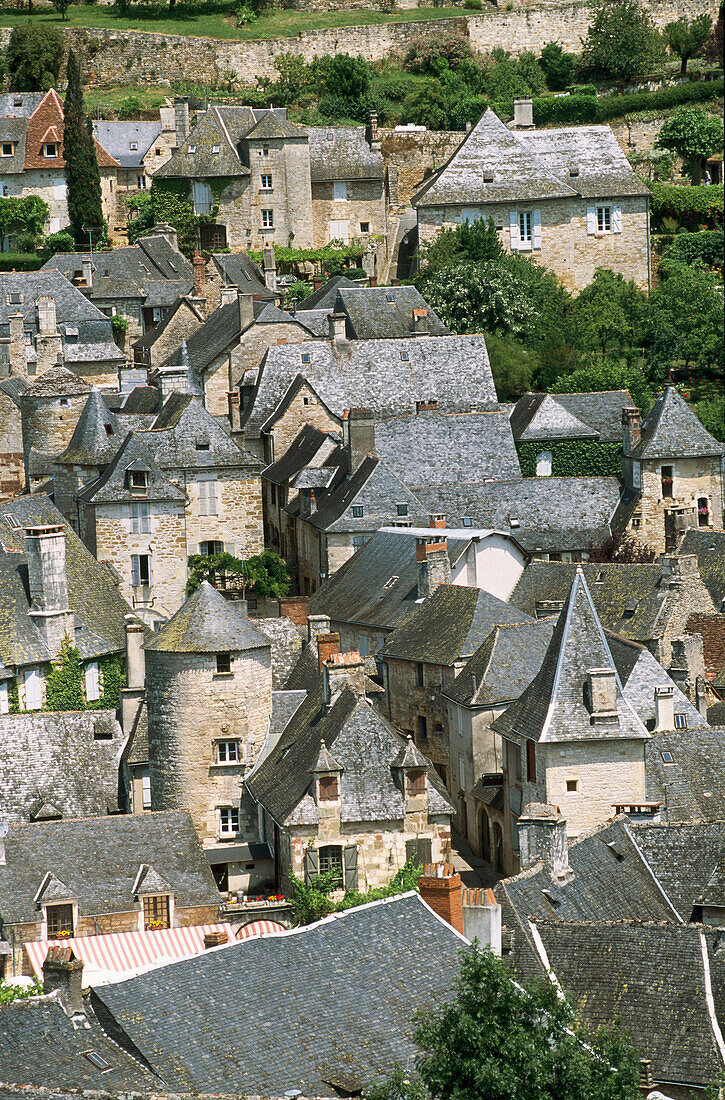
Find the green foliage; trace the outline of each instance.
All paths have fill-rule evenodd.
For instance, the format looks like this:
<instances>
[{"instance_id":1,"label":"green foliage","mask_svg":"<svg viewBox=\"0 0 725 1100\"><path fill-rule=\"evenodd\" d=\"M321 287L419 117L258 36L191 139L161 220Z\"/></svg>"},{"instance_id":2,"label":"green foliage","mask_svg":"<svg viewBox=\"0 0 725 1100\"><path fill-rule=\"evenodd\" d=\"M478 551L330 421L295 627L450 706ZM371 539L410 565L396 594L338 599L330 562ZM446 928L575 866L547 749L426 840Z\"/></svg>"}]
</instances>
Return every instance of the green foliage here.
<instances>
[{"instance_id":1,"label":"green foliage","mask_svg":"<svg viewBox=\"0 0 725 1100\"><path fill-rule=\"evenodd\" d=\"M42 265L44 261L42 257L34 253L0 252L0 271L30 271L39 269Z\"/></svg>"},{"instance_id":2,"label":"green foliage","mask_svg":"<svg viewBox=\"0 0 725 1100\"><path fill-rule=\"evenodd\" d=\"M431 72L434 61L445 60L451 68L456 68L463 60L471 57L473 52L466 33L462 28L455 26L440 33L422 32L414 37L404 63L407 70L413 72Z\"/></svg>"},{"instance_id":3,"label":"green foliage","mask_svg":"<svg viewBox=\"0 0 725 1100\"><path fill-rule=\"evenodd\" d=\"M62 644L58 660L52 663L46 679L46 700L45 709L52 711L80 711L85 709L83 662L79 651L66 635Z\"/></svg>"},{"instance_id":4,"label":"green foliage","mask_svg":"<svg viewBox=\"0 0 725 1100\"><path fill-rule=\"evenodd\" d=\"M532 307L519 281L505 266L492 260L477 264L466 262L449 264L418 280L420 291L445 324L455 333L476 333L485 330L501 334L519 335L530 331L534 320Z\"/></svg>"},{"instance_id":5,"label":"green foliage","mask_svg":"<svg viewBox=\"0 0 725 1100\"><path fill-rule=\"evenodd\" d=\"M369 89L371 76L370 66L366 60L361 56L354 57L346 53L338 53L328 59L325 75L325 83L328 93L342 96L350 100L357 99Z\"/></svg>"},{"instance_id":6,"label":"green foliage","mask_svg":"<svg viewBox=\"0 0 725 1100\"><path fill-rule=\"evenodd\" d=\"M299 304L307 298L314 292L314 288L313 284L305 281L296 281L285 288L285 308L289 308L293 299Z\"/></svg>"},{"instance_id":7,"label":"green foliage","mask_svg":"<svg viewBox=\"0 0 725 1100\"><path fill-rule=\"evenodd\" d=\"M583 44L582 71L598 77L626 79L652 71L661 60L664 52L663 40L646 9L635 0L602 0Z\"/></svg>"},{"instance_id":8,"label":"green foliage","mask_svg":"<svg viewBox=\"0 0 725 1100\"><path fill-rule=\"evenodd\" d=\"M137 94L130 94L123 100L118 109L118 116L119 120L127 120L139 117L145 108L144 100Z\"/></svg>"},{"instance_id":9,"label":"green foliage","mask_svg":"<svg viewBox=\"0 0 725 1100\"><path fill-rule=\"evenodd\" d=\"M683 265L652 291L650 297L648 322L650 350L648 356L650 374L662 380L670 369L695 369L698 375L721 379L725 370L725 341L722 288L713 274L694 267L687 267Z\"/></svg>"},{"instance_id":10,"label":"green foliage","mask_svg":"<svg viewBox=\"0 0 725 1100\"><path fill-rule=\"evenodd\" d=\"M586 95L570 95L566 96L547 97L534 99L533 108L534 121L536 126L571 124L583 124L596 122L598 118L598 102L596 96Z\"/></svg>"},{"instance_id":11,"label":"green foliage","mask_svg":"<svg viewBox=\"0 0 725 1100\"><path fill-rule=\"evenodd\" d=\"M626 564L644 564L654 562L656 555L654 549L642 543L634 535L626 535L622 532L618 532L597 545L591 542L587 550L589 562L616 562Z\"/></svg>"},{"instance_id":12,"label":"green foliage","mask_svg":"<svg viewBox=\"0 0 725 1100\"><path fill-rule=\"evenodd\" d=\"M32 983L27 985L16 985L10 980L0 982L0 1004L6 1004L15 1001L29 998L39 996L43 994L43 985L35 978Z\"/></svg>"},{"instance_id":13,"label":"green foliage","mask_svg":"<svg viewBox=\"0 0 725 1100\"><path fill-rule=\"evenodd\" d=\"M60 252L73 252L75 249L75 241L72 235L65 230L46 236L43 241L42 249L43 263L53 255Z\"/></svg>"},{"instance_id":14,"label":"green foliage","mask_svg":"<svg viewBox=\"0 0 725 1100\"><path fill-rule=\"evenodd\" d=\"M260 554L244 560L237 558L226 552L214 555L192 555L188 557L189 575L186 586L187 595L193 593L204 580L215 586L221 588L238 586L257 596L281 598L289 592L290 579L283 559L272 550L265 550Z\"/></svg>"},{"instance_id":15,"label":"green foliage","mask_svg":"<svg viewBox=\"0 0 725 1100\"><path fill-rule=\"evenodd\" d=\"M88 241L90 233L97 242L105 227L102 208L100 175L90 119L85 113L80 69L75 53L69 50L66 68L68 83L64 108L64 140L63 147L66 169L68 213L72 230L77 243Z\"/></svg>"},{"instance_id":16,"label":"green foliage","mask_svg":"<svg viewBox=\"0 0 725 1100\"><path fill-rule=\"evenodd\" d=\"M526 50L513 59L503 48L497 47L492 52L485 69L484 86L487 96L493 100L512 102L515 97L524 97L536 95L542 91L545 83L544 71L533 53Z\"/></svg>"},{"instance_id":17,"label":"green foliage","mask_svg":"<svg viewBox=\"0 0 725 1100\"><path fill-rule=\"evenodd\" d=\"M669 23L664 27L664 38L671 51L681 58L681 74L685 73L689 59L697 54L702 48L712 32L712 20L708 15L702 14L691 20L685 17Z\"/></svg>"},{"instance_id":18,"label":"green foliage","mask_svg":"<svg viewBox=\"0 0 725 1100\"><path fill-rule=\"evenodd\" d=\"M16 678L12 678L8 683L9 713L16 714L20 711L18 682Z\"/></svg>"},{"instance_id":19,"label":"green foliage","mask_svg":"<svg viewBox=\"0 0 725 1100\"><path fill-rule=\"evenodd\" d=\"M515 401L525 393L531 390L534 378L539 368L540 360L535 350L510 335L498 335L494 333L486 333L486 344L495 385L499 400L504 402Z\"/></svg>"},{"instance_id":20,"label":"green foliage","mask_svg":"<svg viewBox=\"0 0 725 1100\"><path fill-rule=\"evenodd\" d=\"M493 220L479 218L471 222L465 221L454 229L443 229L433 241L423 246L420 251L421 269L422 274L448 264L462 262L470 262L474 263L500 259L503 255L503 249Z\"/></svg>"},{"instance_id":21,"label":"green foliage","mask_svg":"<svg viewBox=\"0 0 725 1100\"><path fill-rule=\"evenodd\" d=\"M340 912L356 906L418 889L418 882L423 868L410 859L396 874L387 886L372 889L364 893L348 890L340 900L333 902L330 896L340 885L340 877L338 872L332 871L320 875L309 884L301 880L291 872L289 876L292 892L292 902L297 926L306 925L323 918L334 912Z\"/></svg>"},{"instance_id":22,"label":"green foliage","mask_svg":"<svg viewBox=\"0 0 725 1100\"><path fill-rule=\"evenodd\" d=\"M694 407L695 412L706 429L719 441L725 442L725 397L720 396L715 398L707 399L697 402Z\"/></svg>"},{"instance_id":23,"label":"green foliage","mask_svg":"<svg viewBox=\"0 0 725 1100\"><path fill-rule=\"evenodd\" d=\"M574 55L566 52L558 42L550 42L542 49L539 61L544 72L547 86L551 91L563 91L568 88L573 77L575 62Z\"/></svg>"},{"instance_id":24,"label":"green foliage","mask_svg":"<svg viewBox=\"0 0 725 1100\"><path fill-rule=\"evenodd\" d=\"M663 251L659 271L660 279L663 275L663 263L666 271L669 260L681 264L698 264L721 274L725 265L725 237L723 229L713 231L704 231L692 233L679 233Z\"/></svg>"},{"instance_id":25,"label":"green foliage","mask_svg":"<svg viewBox=\"0 0 725 1100\"><path fill-rule=\"evenodd\" d=\"M723 149L724 129L722 119L711 115L701 107L681 106L671 118L666 119L655 143L657 147L670 149L682 157L689 171L693 184L700 182L707 158Z\"/></svg>"},{"instance_id":26,"label":"green foliage","mask_svg":"<svg viewBox=\"0 0 725 1100\"><path fill-rule=\"evenodd\" d=\"M246 3L238 3L234 10L236 25L239 27L247 26L257 21L259 15Z\"/></svg>"},{"instance_id":27,"label":"green foliage","mask_svg":"<svg viewBox=\"0 0 725 1100\"><path fill-rule=\"evenodd\" d=\"M336 264L343 265L354 259L360 259L364 254L365 250L363 245L329 245L324 247L312 249L297 249L274 245L275 259L278 270L283 269L288 269L294 265L305 262L322 263L328 271L330 266ZM260 265L263 261L263 250L250 250L248 255Z\"/></svg>"},{"instance_id":28,"label":"green foliage","mask_svg":"<svg viewBox=\"0 0 725 1100\"><path fill-rule=\"evenodd\" d=\"M612 351L620 352L635 344L642 330L646 313L647 298L634 282L625 280L623 276L610 270L598 269L591 283L585 287L575 300L572 307L572 319L576 336L577 346L585 350L595 350L605 354Z\"/></svg>"},{"instance_id":29,"label":"green foliage","mask_svg":"<svg viewBox=\"0 0 725 1100\"><path fill-rule=\"evenodd\" d=\"M168 181L154 180L150 190L140 192L126 200L128 208L134 215L128 226L129 243L134 244L138 238L149 234L155 225L162 222L172 225L177 231L179 248L189 259L193 258L198 239L200 219L195 213L192 205L188 198L179 194L177 188L168 185L180 183L184 196L188 196L189 186L187 181Z\"/></svg>"},{"instance_id":30,"label":"green foliage","mask_svg":"<svg viewBox=\"0 0 725 1100\"><path fill-rule=\"evenodd\" d=\"M29 23L13 28L10 37L6 53L6 62L11 90L21 92L47 91L57 83L64 56L64 42L62 33L58 28L47 24Z\"/></svg>"},{"instance_id":31,"label":"green foliage","mask_svg":"<svg viewBox=\"0 0 725 1100\"><path fill-rule=\"evenodd\" d=\"M652 392L646 377L639 367L620 363L604 362L581 367L559 378L550 388L550 393L578 393L603 392L626 389L631 395L636 406L644 413L648 410L652 402Z\"/></svg>"},{"instance_id":32,"label":"green foliage","mask_svg":"<svg viewBox=\"0 0 725 1100\"><path fill-rule=\"evenodd\" d=\"M659 228L665 217L673 218L678 224L692 230L707 229L715 230L723 227L724 185L680 186L664 183L653 182L650 186L652 191L651 212L653 228Z\"/></svg>"},{"instance_id":33,"label":"green foliage","mask_svg":"<svg viewBox=\"0 0 725 1100\"><path fill-rule=\"evenodd\" d=\"M0 198L0 235L4 236L9 234L26 235L36 243L40 242L43 226L49 216L49 206L37 195L28 195L24 197L6 197Z\"/></svg>"},{"instance_id":34,"label":"green foliage","mask_svg":"<svg viewBox=\"0 0 725 1100\"><path fill-rule=\"evenodd\" d=\"M599 98L598 103L597 121L604 122L609 119L643 111L663 111L683 103L700 102L722 98L723 94L723 79L711 81L704 81L663 88L649 92L628 93Z\"/></svg>"},{"instance_id":35,"label":"green foliage","mask_svg":"<svg viewBox=\"0 0 725 1100\"><path fill-rule=\"evenodd\" d=\"M363 1095L365 1100L431 1100L430 1095L426 1087L418 1077L409 1073L397 1064L386 1080L378 1082L366 1089Z\"/></svg>"},{"instance_id":36,"label":"green foliage","mask_svg":"<svg viewBox=\"0 0 725 1100\"><path fill-rule=\"evenodd\" d=\"M124 337L128 329L128 319L122 315L116 314L111 317L111 325L114 337L115 338Z\"/></svg>"},{"instance_id":37,"label":"green foliage","mask_svg":"<svg viewBox=\"0 0 725 1100\"><path fill-rule=\"evenodd\" d=\"M423 1052L417 1060L417 1071L432 1097L465 1100L597 1100L638 1100L639 1064L637 1053L614 1026L587 1034L579 1025L568 1001L559 998L556 986L545 978L523 990L515 984L505 964L476 942L461 955L461 971L452 1000L418 1016L415 1040Z\"/></svg>"},{"instance_id":38,"label":"green foliage","mask_svg":"<svg viewBox=\"0 0 725 1100\"><path fill-rule=\"evenodd\" d=\"M599 443L589 440L547 442L546 448L552 455L552 476L560 477L583 476L620 476L621 458L621 445L616 443ZM543 448L541 442L531 441L521 441L516 444L523 478L536 476L536 458Z\"/></svg>"},{"instance_id":39,"label":"green foliage","mask_svg":"<svg viewBox=\"0 0 725 1100\"><path fill-rule=\"evenodd\" d=\"M67 21L67 13L70 6L71 0L52 0L53 6L60 16L62 21Z\"/></svg>"},{"instance_id":40,"label":"green foliage","mask_svg":"<svg viewBox=\"0 0 725 1100\"><path fill-rule=\"evenodd\" d=\"M434 86L426 86L406 97L403 106L403 119L408 123L425 126L429 130L438 131L447 129L449 104L447 98L441 89Z\"/></svg>"},{"instance_id":41,"label":"green foliage","mask_svg":"<svg viewBox=\"0 0 725 1100\"><path fill-rule=\"evenodd\" d=\"M125 658L118 653L99 658L99 669L101 685L101 699L88 705L88 709L107 709L116 710L120 705L120 693L126 682Z\"/></svg>"}]
</instances>

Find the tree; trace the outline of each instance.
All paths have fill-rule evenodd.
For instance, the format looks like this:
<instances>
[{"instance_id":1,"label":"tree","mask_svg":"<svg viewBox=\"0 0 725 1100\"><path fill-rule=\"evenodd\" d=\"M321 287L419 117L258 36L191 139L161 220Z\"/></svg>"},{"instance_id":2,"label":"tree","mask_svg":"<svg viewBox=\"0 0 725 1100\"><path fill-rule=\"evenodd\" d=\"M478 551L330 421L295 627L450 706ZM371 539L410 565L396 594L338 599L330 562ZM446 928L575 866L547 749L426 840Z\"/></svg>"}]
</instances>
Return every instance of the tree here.
<instances>
[{"instance_id":1,"label":"tree","mask_svg":"<svg viewBox=\"0 0 725 1100\"><path fill-rule=\"evenodd\" d=\"M465 262L476 263L500 259L504 254L497 230L492 219L479 219L471 221L466 220L454 229L444 229L435 237L433 241L422 246L420 252L422 275L429 275L438 268L454 263Z\"/></svg>"},{"instance_id":2,"label":"tree","mask_svg":"<svg viewBox=\"0 0 725 1100\"><path fill-rule=\"evenodd\" d=\"M702 14L691 20L685 17L667 24L664 29L664 37L670 50L681 58L681 74L686 74L688 61L700 51L711 34L712 30L712 19L706 14Z\"/></svg>"},{"instance_id":3,"label":"tree","mask_svg":"<svg viewBox=\"0 0 725 1100\"><path fill-rule=\"evenodd\" d=\"M700 401L695 404L694 410L704 427L719 441L725 442L725 397L721 396Z\"/></svg>"},{"instance_id":4,"label":"tree","mask_svg":"<svg viewBox=\"0 0 725 1100\"><path fill-rule=\"evenodd\" d=\"M423 295L445 324L455 333L478 333L485 330L501 334L519 335L529 333L534 325L534 312L521 284L507 268L493 260L478 264L463 262L442 267L419 280L418 285Z\"/></svg>"},{"instance_id":5,"label":"tree","mask_svg":"<svg viewBox=\"0 0 725 1100\"><path fill-rule=\"evenodd\" d=\"M338 53L328 60L325 73L326 89L329 94L341 96L350 100L355 100L368 91L370 84L370 67L368 63L362 56L354 57L346 53Z\"/></svg>"},{"instance_id":6,"label":"tree","mask_svg":"<svg viewBox=\"0 0 725 1100\"><path fill-rule=\"evenodd\" d=\"M138 238L149 234L158 223L166 223L176 229L179 249L187 258L192 259L196 250L199 236L200 219L195 213L191 202L170 190L166 190L161 181L154 181L150 190L141 191L126 200L127 207L135 215L129 220L128 231L129 241L132 245Z\"/></svg>"},{"instance_id":7,"label":"tree","mask_svg":"<svg viewBox=\"0 0 725 1100\"><path fill-rule=\"evenodd\" d=\"M425 127L429 130L438 131L445 130L448 126L449 99L435 82L431 81L405 98L402 107L402 117L404 121Z\"/></svg>"},{"instance_id":8,"label":"tree","mask_svg":"<svg viewBox=\"0 0 725 1100\"><path fill-rule=\"evenodd\" d=\"M683 105L678 108L674 115L667 119L661 129L655 144L660 148L670 149L681 156L694 184L700 184L708 157L722 150L724 138L723 119L711 115L701 107Z\"/></svg>"},{"instance_id":9,"label":"tree","mask_svg":"<svg viewBox=\"0 0 725 1100\"><path fill-rule=\"evenodd\" d=\"M63 60L64 44L62 33L58 28L50 25L37 23L30 23L13 28L7 48L6 60L11 90L21 92L45 91L56 85Z\"/></svg>"},{"instance_id":10,"label":"tree","mask_svg":"<svg viewBox=\"0 0 725 1100\"><path fill-rule=\"evenodd\" d=\"M614 1025L590 1035L577 1022L568 1001L561 999L553 983L545 979L523 989L514 982L505 964L476 942L461 955L461 972L455 983L453 997L440 1007L418 1015L415 1041L423 1051L416 1061L420 1078L430 1097L445 1100L617 1100L636 1100L639 1096L639 1055ZM400 1097L412 1097L404 1078L398 1076ZM367 1097L395 1099L396 1093L373 1091Z\"/></svg>"},{"instance_id":11,"label":"tree","mask_svg":"<svg viewBox=\"0 0 725 1100\"><path fill-rule=\"evenodd\" d=\"M493 333L486 333L486 344L495 385L499 400L504 402L515 401L532 388L532 381L539 368L539 359L535 351L510 335L497 335Z\"/></svg>"},{"instance_id":12,"label":"tree","mask_svg":"<svg viewBox=\"0 0 725 1100\"><path fill-rule=\"evenodd\" d=\"M71 2L71 0L52 0L53 6L60 16L62 21L67 21L67 12Z\"/></svg>"},{"instance_id":13,"label":"tree","mask_svg":"<svg viewBox=\"0 0 725 1100\"><path fill-rule=\"evenodd\" d=\"M186 588L187 595L193 593L204 580L216 587L240 587L259 596L280 598L286 596L290 586L290 579L283 559L273 551L265 550L260 554L244 560L237 558L226 552L214 555L191 555L188 560L189 572Z\"/></svg>"},{"instance_id":14,"label":"tree","mask_svg":"<svg viewBox=\"0 0 725 1100\"><path fill-rule=\"evenodd\" d=\"M575 62L574 56L564 51L562 46L557 42L550 42L542 49L540 57L540 64L544 72L548 88L553 91L564 91L571 83L573 77Z\"/></svg>"},{"instance_id":15,"label":"tree","mask_svg":"<svg viewBox=\"0 0 725 1100\"><path fill-rule=\"evenodd\" d=\"M587 552L589 561L595 563L602 563L613 562L625 564L645 564L652 563L656 557L656 553L652 548L641 543L632 535L626 535L622 531L610 536L600 544L590 543Z\"/></svg>"},{"instance_id":16,"label":"tree","mask_svg":"<svg viewBox=\"0 0 725 1100\"><path fill-rule=\"evenodd\" d=\"M725 370L725 342L722 289L713 274L694 267L682 265L655 289L650 296L648 333L649 341L649 374L660 380L664 379L670 369L687 370L697 376L721 379Z\"/></svg>"},{"instance_id":17,"label":"tree","mask_svg":"<svg viewBox=\"0 0 725 1100\"><path fill-rule=\"evenodd\" d=\"M647 298L634 282L625 280L623 276L608 269L597 269L591 283L581 292L572 305L572 319L575 327L577 347L606 353L614 350L626 351L636 343L644 323L647 306Z\"/></svg>"},{"instance_id":18,"label":"tree","mask_svg":"<svg viewBox=\"0 0 725 1100\"><path fill-rule=\"evenodd\" d=\"M635 0L603 0L596 12L594 20L583 43L582 64L584 70L593 75L626 80L634 76L646 73L658 63L664 52L663 40L645 9Z\"/></svg>"},{"instance_id":19,"label":"tree","mask_svg":"<svg viewBox=\"0 0 725 1100\"><path fill-rule=\"evenodd\" d=\"M330 895L341 886L340 872L335 870L320 874L309 883L301 880L292 872L288 875L292 889L296 925L305 925L321 919L333 912L340 912L356 906L418 889L418 884L423 868L411 859L397 872L388 884L370 889L364 894L354 890L346 890L342 898L336 901L332 900Z\"/></svg>"},{"instance_id":20,"label":"tree","mask_svg":"<svg viewBox=\"0 0 725 1100\"><path fill-rule=\"evenodd\" d=\"M638 408L644 412L648 410L652 402L652 393L646 377L637 366L606 362L594 365L581 367L558 379L550 388L550 393L584 393L605 392L623 389L628 390Z\"/></svg>"},{"instance_id":21,"label":"tree","mask_svg":"<svg viewBox=\"0 0 725 1100\"><path fill-rule=\"evenodd\" d=\"M69 50L66 68L68 83L64 108L64 136L63 149L66 166L68 212L72 231L78 244L85 242L91 232L96 240L105 232L105 225L102 206L100 174L90 118L85 113L80 69L75 53Z\"/></svg>"}]
</instances>

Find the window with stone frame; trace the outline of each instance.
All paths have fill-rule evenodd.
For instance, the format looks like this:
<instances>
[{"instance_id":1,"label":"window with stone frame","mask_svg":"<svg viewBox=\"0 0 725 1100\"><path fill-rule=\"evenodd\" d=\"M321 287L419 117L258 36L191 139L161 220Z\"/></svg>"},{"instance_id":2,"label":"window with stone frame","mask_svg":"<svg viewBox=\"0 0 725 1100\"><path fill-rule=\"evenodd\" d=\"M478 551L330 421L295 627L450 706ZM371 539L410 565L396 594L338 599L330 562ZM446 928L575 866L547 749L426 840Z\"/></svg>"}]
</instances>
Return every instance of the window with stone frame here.
<instances>
[{"instance_id":1,"label":"window with stone frame","mask_svg":"<svg viewBox=\"0 0 725 1100\"><path fill-rule=\"evenodd\" d=\"M137 470L129 470L128 475L128 485L133 496L145 496L148 492L148 484L149 478L148 471L136 469Z\"/></svg>"},{"instance_id":2,"label":"window with stone frame","mask_svg":"<svg viewBox=\"0 0 725 1100\"><path fill-rule=\"evenodd\" d=\"M142 902L144 922L144 930L150 930L170 927L170 904L169 895L148 895L142 897Z\"/></svg>"},{"instance_id":3,"label":"window with stone frame","mask_svg":"<svg viewBox=\"0 0 725 1100\"><path fill-rule=\"evenodd\" d=\"M330 802L338 801L340 796L339 789L339 778L336 774L332 776L320 776L318 781L319 787L319 801Z\"/></svg>"},{"instance_id":4,"label":"window with stone frame","mask_svg":"<svg viewBox=\"0 0 725 1100\"><path fill-rule=\"evenodd\" d=\"M74 916L72 904L47 905L46 912L47 934L49 938L53 938L63 934L69 934L72 936L74 932Z\"/></svg>"},{"instance_id":5,"label":"window with stone frame","mask_svg":"<svg viewBox=\"0 0 725 1100\"><path fill-rule=\"evenodd\" d=\"M709 500L705 497L700 497L697 501L697 510L698 526L702 527L709 526L710 522Z\"/></svg>"},{"instance_id":6,"label":"window with stone frame","mask_svg":"<svg viewBox=\"0 0 725 1100\"><path fill-rule=\"evenodd\" d=\"M405 842L406 862L413 862L418 866L424 867L428 864L432 863L432 841L428 838L414 838Z\"/></svg>"},{"instance_id":7,"label":"window with stone frame","mask_svg":"<svg viewBox=\"0 0 725 1100\"><path fill-rule=\"evenodd\" d=\"M610 233L612 226L612 210L611 206L605 205L597 205L596 209L597 233Z\"/></svg>"},{"instance_id":8,"label":"window with stone frame","mask_svg":"<svg viewBox=\"0 0 725 1100\"><path fill-rule=\"evenodd\" d=\"M219 810L219 832L220 836L229 836L236 835L239 831L239 809L236 807L221 807Z\"/></svg>"},{"instance_id":9,"label":"window with stone frame","mask_svg":"<svg viewBox=\"0 0 725 1100\"><path fill-rule=\"evenodd\" d=\"M217 751L217 764L236 764L240 762L239 742L235 739L217 741L216 745Z\"/></svg>"},{"instance_id":10,"label":"window with stone frame","mask_svg":"<svg viewBox=\"0 0 725 1100\"><path fill-rule=\"evenodd\" d=\"M150 507L148 502L144 501L133 501L131 504L131 532L135 534L150 534Z\"/></svg>"},{"instance_id":11,"label":"window with stone frame","mask_svg":"<svg viewBox=\"0 0 725 1100\"><path fill-rule=\"evenodd\" d=\"M536 746L534 740L527 740L526 745L527 769L527 781L531 783L536 783Z\"/></svg>"},{"instance_id":12,"label":"window with stone frame","mask_svg":"<svg viewBox=\"0 0 725 1100\"><path fill-rule=\"evenodd\" d=\"M271 209L261 209L261 221L263 229L274 229L274 211Z\"/></svg>"},{"instance_id":13,"label":"window with stone frame","mask_svg":"<svg viewBox=\"0 0 725 1100\"><path fill-rule=\"evenodd\" d=\"M416 665L416 686L420 687L424 687L424 665L419 662Z\"/></svg>"},{"instance_id":14,"label":"window with stone frame","mask_svg":"<svg viewBox=\"0 0 725 1100\"><path fill-rule=\"evenodd\" d=\"M231 655L229 652L221 652L216 654L216 674L227 675L232 672Z\"/></svg>"},{"instance_id":15,"label":"window with stone frame","mask_svg":"<svg viewBox=\"0 0 725 1100\"><path fill-rule=\"evenodd\" d=\"M661 467L661 486L663 498L672 498L674 494L673 489L674 478L673 477L673 466L669 465L665 465Z\"/></svg>"},{"instance_id":16,"label":"window with stone frame","mask_svg":"<svg viewBox=\"0 0 725 1100\"><path fill-rule=\"evenodd\" d=\"M519 224L519 241L521 245L530 245L532 240L533 220L531 211L520 211L518 216Z\"/></svg>"},{"instance_id":17,"label":"window with stone frame","mask_svg":"<svg viewBox=\"0 0 725 1100\"><path fill-rule=\"evenodd\" d=\"M418 797L424 795L426 790L426 770L422 768L420 769L411 769L406 772L406 792L409 797Z\"/></svg>"},{"instance_id":18,"label":"window with stone frame","mask_svg":"<svg viewBox=\"0 0 725 1100\"><path fill-rule=\"evenodd\" d=\"M320 876L332 871L339 879L339 884L342 885L343 877L343 854L342 847L338 845L329 845L318 848L319 864L319 870Z\"/></svg>"}]
</instances>

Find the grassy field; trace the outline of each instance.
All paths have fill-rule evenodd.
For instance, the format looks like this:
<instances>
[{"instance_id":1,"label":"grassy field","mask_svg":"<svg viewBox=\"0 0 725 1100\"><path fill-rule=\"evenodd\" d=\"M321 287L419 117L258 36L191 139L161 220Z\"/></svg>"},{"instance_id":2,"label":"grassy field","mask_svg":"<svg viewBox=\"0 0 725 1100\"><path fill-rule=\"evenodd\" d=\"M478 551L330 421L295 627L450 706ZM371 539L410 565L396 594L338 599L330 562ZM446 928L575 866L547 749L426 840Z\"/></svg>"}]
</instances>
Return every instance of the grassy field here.
<instances>
[{"instance_id":1,"label":"grassy field","mask_svg":"<svg viewBox=\"0 0 725 1100\"><path fill-rule=\"evenodd\" d=\"M371 25L459 17L465 14L462 8L419 8L408 11L391 13L371 11L309 12L289 10L262 11L255 23L242 27L235 27L234 11L236 0L204 4L178 4L172 16L165 4L129 5L124 15L113 5L72 5L68 10L68 20L64 23L51 7L34 5L32 20L63 26L111 29L117 31L130 30L237 40L255 40L279 37L293 37L303 31L359 25ZM0 26L13 27L29 21L27 10L13 10L4 7L0 12Z\"/></svg>"}]
</instances>

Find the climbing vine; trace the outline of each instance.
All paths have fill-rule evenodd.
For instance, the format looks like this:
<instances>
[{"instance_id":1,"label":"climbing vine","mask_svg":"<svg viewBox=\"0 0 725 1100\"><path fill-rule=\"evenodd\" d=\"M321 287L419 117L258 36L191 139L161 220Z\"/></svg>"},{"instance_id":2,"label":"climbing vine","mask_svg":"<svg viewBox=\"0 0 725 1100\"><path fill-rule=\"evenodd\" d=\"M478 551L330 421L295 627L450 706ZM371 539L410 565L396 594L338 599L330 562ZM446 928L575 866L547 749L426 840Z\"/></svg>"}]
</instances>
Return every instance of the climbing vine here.
<instances>
[{"instance_id":1,"label":"climbing vine","mask_svg":"<svg viewBox=\"0 0 725 1100\"><path fill-rule=\"evenodd\" d=\"M120 654L113 654L99 659L99 669L101 681L101 699L89 705L92 709L107 709L116 710L120 705L120 692L126 683L125 660Z\"/></svg>"},{"instance_id":2,"label":"climbing vine","mask_svg":"<svg viewBox=\"0 0 725 1100\"><path fill-rule=\"evenodd\" d=\"M116 710L120 704L120 691L125 683L125 663L122 655L114 654L99 658L99 685L101 694L98 700L87 701L85 693L85 664L77 648L67 637L62 644L58 660L52 663L46 679L46 701L44 709L52 711L77 711L107 709Z\"/></svg>"},{"instance_id":3,"label":"climbing vine","mask_svg":"<svg viewBox=\"0 0 725 1100\"><path fill-rule=\"evenodd\" d=\"M621 471L621 446L617 443L599 443L589 440L547 442L523 441L516 444L523 478L536 476L536 457L543 451L549 451L552 455L552 476L562 477L579 476L619 476Z\"/></svg>"},{"instance_id":4,"label":"climbing vine","mask_svg":"<svg viewBox=\"0 0 725 1100\"><path fill-rule=\"evenodd\" d=\"M13 678L8 683L8 693L9 713L16 714L20 712L19 697L19 691L17 679Z\"/></svg>"},{"instance_id":5,"label":"climbing vine","mask_svg":"<svg viewBox=\"0 0 725 1100\"><path fill-rule=\"evenodd\" d=\"M49 216L49 209L48 204L34 194L23 197L6 197L0 198L0 233L3 237L11 232L24 233L35 239L41 239L43 227Z\"/></svg>"}]
</instances>

